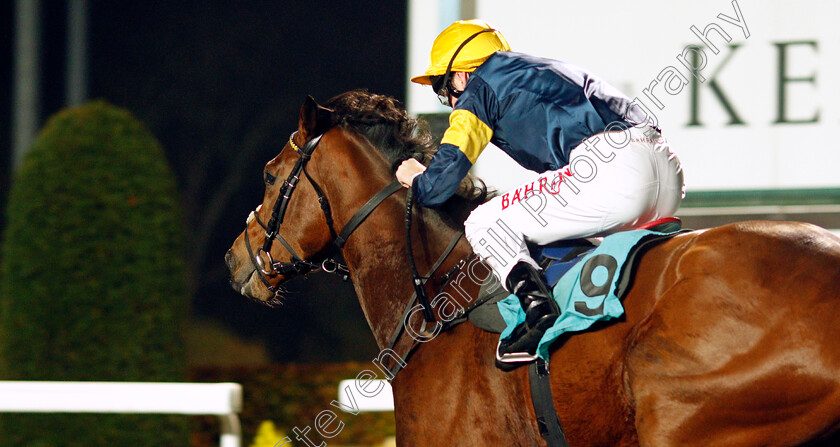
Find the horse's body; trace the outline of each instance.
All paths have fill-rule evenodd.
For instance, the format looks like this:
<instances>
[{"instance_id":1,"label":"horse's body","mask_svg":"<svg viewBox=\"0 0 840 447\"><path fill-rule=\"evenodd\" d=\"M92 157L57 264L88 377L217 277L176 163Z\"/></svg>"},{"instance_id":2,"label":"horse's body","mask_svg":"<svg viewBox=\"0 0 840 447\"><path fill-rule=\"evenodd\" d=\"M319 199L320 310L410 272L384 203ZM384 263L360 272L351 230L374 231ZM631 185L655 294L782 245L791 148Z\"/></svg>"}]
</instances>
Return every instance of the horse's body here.
<instances>
[{"instance_id":1,"label":"horse's body","mask_svg":"<svg viewBox=\"0 0 840 447\"><path fill-rule=\"evenodd\" d=\"M746 222L677 236L650 249L641 260L632 288L623 301L626 314L621 320L561 339L553 350L550 367L556 409L570 445L630 445L667 446L840 444L834 431L840 428L840 241L822 228L799 223ZM393 382L398 442L405 446L542 446L532 407L526 367L505 373L495 367L493 355L499 336L463 323L417 347ZM356 231L342 250L361 304L379 346L384 348L412 294L403 223L403 192L383 202ZM393 161L358 132L340 125L327 131L309 163L309 173L327 197L338 229L371 197L393 179ZM332 237L312 188L302 180L280 233L301 256L317 256L328 249ZM428 209L415 218L414 253L421 273L431 266L459 229ZM258 244L264 239L263 229L253 222L234 244L228 256L234 287L256 300L269 301L273 295L262 285L242 244L245 235ZM297 145L335 124L309 102L302 109ZM265 167L267 172L283 179L297 158L288 147ZM472 251L462 239L437 272L446 272ZM261 213L265 221L279 191L277 186L268 186ZM475 298L479 285L466 280L458 285ZM404 334L394 348L399 353L414 342ZM289 257L283 247L274 248L274 258ZM288 279L280 274L271 283Z\"/></svg>"}]
</instances>

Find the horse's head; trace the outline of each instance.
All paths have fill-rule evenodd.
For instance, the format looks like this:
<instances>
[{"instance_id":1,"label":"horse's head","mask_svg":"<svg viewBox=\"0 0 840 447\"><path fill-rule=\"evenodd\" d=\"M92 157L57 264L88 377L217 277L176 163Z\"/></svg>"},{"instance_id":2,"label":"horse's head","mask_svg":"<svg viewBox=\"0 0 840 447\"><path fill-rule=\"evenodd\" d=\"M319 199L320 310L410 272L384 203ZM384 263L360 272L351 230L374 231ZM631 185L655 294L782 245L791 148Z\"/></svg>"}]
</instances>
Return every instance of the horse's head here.
<instances>
[{"instance_id":1,"label":"horse's head","mask_svg":"<svg viewBox=\"0 0 840 447\"><path fill-rule=\"evenodd\" d=\"M262 204L248 217L246 229L236 240L226 256L232 286L242 294L260 302L275 304L282 298L280 286L288 279L322 268L324 260L328 271L336 265L330 258L374 209L388 208L371 218L377 222L368 224L376 235L364 238L356 233L356 254L366 256L376 246L381 247L397 240L404 248L403 204L396 200L384 200L402 188L393 180L394 168L409 156L430 160L434 146L430 133L406 113L393 98L357 90L341 94L320 107L310 96L301 107L298 129L280 153L266 165L264 172L266 187ZM461 223L471 208L480 202L482 194L474 195L470 204L461 199L452 201L451 210L443 209ZM463 185L466 191L479 191L469 178ZM382 231L385 227L397 229L392 232Z\"/></svg>"},{"instance_id":2,"label":"horse's head","mask_svg":"<svg viewBox=\"0 0 840 447\"><path fill-rule=\"evenodd\" d=\"M242 294L257 301L271 305L278 304L282 298L282 283L295 276L306 273L318 262L322 262L330 250L334 235L327 216L319 203L322 194L316 180L310 177L318 168L318 161L329 148L326 142L314 150L315 139L331 128L331 111L317 104L312 97L308 97L301 108L298 130L291 137L279 154L266 164L263 173L265 188L263 200L248 217L245 231L239 235L225 257L230 274L231 285Z\"/></svg>"}]
</instances>

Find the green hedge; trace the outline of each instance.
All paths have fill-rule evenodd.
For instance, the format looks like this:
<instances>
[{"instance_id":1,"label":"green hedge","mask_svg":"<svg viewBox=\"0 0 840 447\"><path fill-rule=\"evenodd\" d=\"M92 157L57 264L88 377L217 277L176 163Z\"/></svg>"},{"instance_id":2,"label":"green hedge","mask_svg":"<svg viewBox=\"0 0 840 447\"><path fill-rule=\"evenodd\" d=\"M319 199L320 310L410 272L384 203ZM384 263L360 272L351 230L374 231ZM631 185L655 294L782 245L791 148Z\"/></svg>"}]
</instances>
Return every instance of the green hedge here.
<instances>
[{"instance_id":1,"label":"green hedge","mask_svg":"<svg viewBox=\"0 0 840 447\"><path fill-rule=\"evenodd\" d=\"M7 224L2 246L0 301L0 371L6 380L184 381L186 360L180 331L188 306L183 244L185 234L173 176L160 145L147 129L127 112L101 101L60 112L48 122L14 175L7 208ZM185 417L112 415L0 415L0 444L11 446L183 446L188 444L188 421Z\"/></svg>"},{"instance_id":2,"label":"green hedge","mask_svg":"<svg viewBox=\"0 0 840 447\"><path fill-rule=\"evenodd\" d=\"M262 421L269 421L293 440L295 446L305 445L295 439L292 429L296 427L302 430L310 426L309 439L317 445L325 441L329 447L342 445L365 446L380 445L384 439L395 434L394 412L361 413L354 415L342 411L329 404L338 398L337 387L341 380L354 378L363 370L379 371L370 363L349 362L338 364L282 365L242 368L200 368L193 371L191 380L199 382L237 382L243 385L243 412L241 416L243 428L243 446L250 446ZM192 443L194 447L210 447L218 445L219 424L215 417L200 417L195 430ZM315 417L323 410L332 410L345 425L338 435L330 439L322 439L313 427Z\"/></svg>"}]
</instances>

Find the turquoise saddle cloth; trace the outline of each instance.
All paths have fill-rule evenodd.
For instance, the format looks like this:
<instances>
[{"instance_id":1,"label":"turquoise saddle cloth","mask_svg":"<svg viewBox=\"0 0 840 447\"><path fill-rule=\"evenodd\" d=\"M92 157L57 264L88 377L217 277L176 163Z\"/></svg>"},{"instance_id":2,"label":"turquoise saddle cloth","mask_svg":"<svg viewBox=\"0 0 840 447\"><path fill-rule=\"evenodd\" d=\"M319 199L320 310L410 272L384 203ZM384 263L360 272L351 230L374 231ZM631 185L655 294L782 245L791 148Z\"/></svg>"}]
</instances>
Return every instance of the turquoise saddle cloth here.
<instances>
[{"instance_id":1,"label":"turquoise saddle cloth","mask_svg":"<svg viewBox=\"0 0 840 447\"><path fill-rule=\"evenodd\" d=\"M624 310L620 300L631 282L632 268L638 254L643 248L654 242L663 240L673 236L677 232L665 233L647 230L633 230L618 233L605 237L599 246L579 259L554 285L552 291L562 313L553 326L546 331L539 344L537 353L543 360L548 360L550 344L564 333L585 330L598 321L615 319L623 316ZM516 295L510 295L496 304L507 326L501 334L500 339L508 338L516 326L525 321L525 314Z\"/></svg>"}]
</instances>

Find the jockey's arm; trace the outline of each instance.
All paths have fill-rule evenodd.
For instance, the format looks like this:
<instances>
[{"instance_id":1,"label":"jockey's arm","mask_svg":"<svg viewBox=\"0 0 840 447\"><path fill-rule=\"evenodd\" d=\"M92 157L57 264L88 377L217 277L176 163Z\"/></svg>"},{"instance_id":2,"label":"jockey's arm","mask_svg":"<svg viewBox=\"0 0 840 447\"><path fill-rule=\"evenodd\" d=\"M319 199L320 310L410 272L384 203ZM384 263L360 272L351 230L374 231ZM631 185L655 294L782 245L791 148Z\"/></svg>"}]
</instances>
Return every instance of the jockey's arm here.
<instances>
[{"instance_id":1,"label":"jockey's arm","mask_svg":"<svg viewBox=\"0 0 840 447\"><path fill-rule=\"evenodd\" d=\"M483 122L474 114L468 110L458 108L451 113L449 121L450 125L444 135L440 146L425 172L415 176L412 183L415 201L418 205L429 206L440 205L455 194L460 183L490 140L493 133L489 126Z\"/></svg>"},{"instance_id":2,"label":"jockey's arm","mask_svg":"<svg viewBox=\"0 0 840 447\"><path fill-rule=\"evenodd\" d=\"M427 169L421 174L416 176L412 183L415 203L424 206L434 206L442 204L456 192L461 181L467 174L472 165L458 148L450 144L442 144L433 158Z\"/></svg>"}]
</instances>

